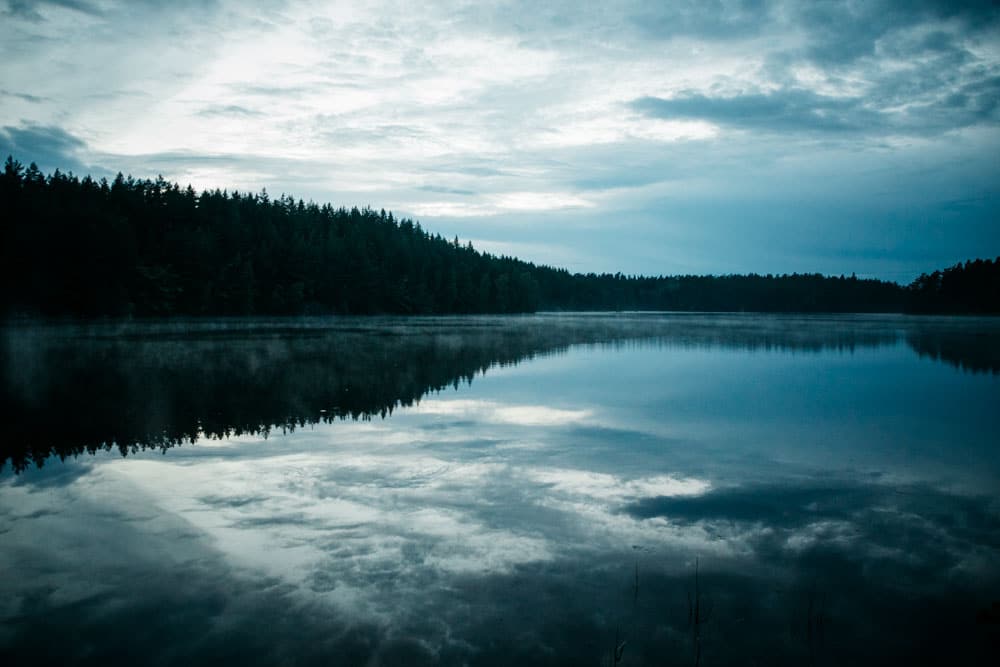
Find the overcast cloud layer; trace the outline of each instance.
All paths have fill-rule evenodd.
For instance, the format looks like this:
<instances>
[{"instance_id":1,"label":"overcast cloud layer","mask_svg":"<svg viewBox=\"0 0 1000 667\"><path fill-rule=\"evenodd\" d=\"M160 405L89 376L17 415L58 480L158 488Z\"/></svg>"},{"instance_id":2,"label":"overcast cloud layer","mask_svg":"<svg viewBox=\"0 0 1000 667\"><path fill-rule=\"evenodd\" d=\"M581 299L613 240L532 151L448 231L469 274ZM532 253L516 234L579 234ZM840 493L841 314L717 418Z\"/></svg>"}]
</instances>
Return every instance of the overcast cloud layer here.
<instances>
[{"instance_id":1,"label":"overcast cloud layer","mask_svg":"<svg viewBox=\"0 0 1000 667\"><path fill-rule=\"evenodd\" d=\"M479 248L578 270L653 274L811 271L871 275L907 282L919 273L972 257L1000 256L1000 12L992 2L738 2L467 3L191 2L166 3L10 0L0 6L0 151L49 170L164 177L200 188L259 189L337 204L382 207L419 219L429 231L471 239Z\"/></svg>"}]
</instances>

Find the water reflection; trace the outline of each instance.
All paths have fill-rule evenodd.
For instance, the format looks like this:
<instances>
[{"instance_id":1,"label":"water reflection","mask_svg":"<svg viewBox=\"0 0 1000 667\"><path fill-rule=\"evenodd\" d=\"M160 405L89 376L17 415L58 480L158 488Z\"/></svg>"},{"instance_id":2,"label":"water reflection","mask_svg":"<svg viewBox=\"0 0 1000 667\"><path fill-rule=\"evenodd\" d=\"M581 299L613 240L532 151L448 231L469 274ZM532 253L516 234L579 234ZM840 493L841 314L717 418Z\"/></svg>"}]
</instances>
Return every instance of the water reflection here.
<instances>
[{"instance_id":1,"label":"water reflection","mask_svg":"<svg viewBox=\"0 0 1000 667\"><path fill-rule=\"evenodd\" d=\"M922 357L945 362L967 371L1000 374L1000 347L995 335L989 328L979 329L974 325L956 326L953 322L951 327L941 326L934 328L915 327L906 332L906 343Z\"/></svg>"},{"instance_id":2,"label":"water reflection","mask_svg":"<svg viewBox=\"0 0 1000 667\"><path fill-rule=\"evenodd\" d=\"M664 347L798 352L845 351L894 345L901 339L921 355L975 371L1000 372L1000 325L988 319L962 321L887 317L798 317L663 315L638 314L614 316L544 316L515 318L315 319L119 324L84 326L7 326L3 331L2 398L7 410L7 434L0 446L0 466L9 461L18 472L31 462L40 465L49 457L117 449L124 455L147 448L166 449L201 437L216 438L283 430L340 419L382 418L430 393L468 382L492 366L504 366L566 350L570 345L595 344L619 349L632 343Z\"/></svg>"},{"instance_id":3,"label":"water reflection","mask_svg":"<svg viewBox=\"0 0 1000 667\"><path fill-rule=\"evenodd\" d=\"M0 651L15 663L103 664L130 661L181 663L421 665L610 664L624 640L621 664L979 664L997 649L1000 590L1000 462L995 454L1000 386L988 360L991 347L933 344L956 352L923 357L914 342L997 336L991 321L717 316L552 317L511 319L471 318L203 325L192 331L157 325L130 329L56 327L32 339L8 335L6 395L24 408L11 431L34 438L21 463L43 458L60 436L73 454L81 445L155 435L242 432L157 454L81 456L0 476ZM85 382L107 370L115 381Z\"/></svg>"}]
</instances>

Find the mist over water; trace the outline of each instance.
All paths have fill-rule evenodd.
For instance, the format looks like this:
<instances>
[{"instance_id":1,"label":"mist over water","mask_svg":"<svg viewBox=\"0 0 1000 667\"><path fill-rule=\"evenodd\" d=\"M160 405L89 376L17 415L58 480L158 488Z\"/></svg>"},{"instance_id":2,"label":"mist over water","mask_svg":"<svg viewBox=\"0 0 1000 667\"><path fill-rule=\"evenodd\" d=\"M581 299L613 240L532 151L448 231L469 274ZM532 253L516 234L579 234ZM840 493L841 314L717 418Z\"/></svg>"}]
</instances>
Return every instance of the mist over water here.
<instances>
[{"instance_id":1,"label":"mist over water","mask_svg":"<svg viewBox=\"0 0 1000 667\"><path fill-rule=\"evenodd\" d=\"M286 319L7 326L3 331L3 398L7 417L0 452L0 651L21 663L105 664L109 661L274 664L610 664L623 641L620 664L898 664L907 660L965 663L993 655L1000 640L1000 464L995 441L1000 428L1000 321L986 318L621 314L506 317Z\"/></svg>"}]
</instances>

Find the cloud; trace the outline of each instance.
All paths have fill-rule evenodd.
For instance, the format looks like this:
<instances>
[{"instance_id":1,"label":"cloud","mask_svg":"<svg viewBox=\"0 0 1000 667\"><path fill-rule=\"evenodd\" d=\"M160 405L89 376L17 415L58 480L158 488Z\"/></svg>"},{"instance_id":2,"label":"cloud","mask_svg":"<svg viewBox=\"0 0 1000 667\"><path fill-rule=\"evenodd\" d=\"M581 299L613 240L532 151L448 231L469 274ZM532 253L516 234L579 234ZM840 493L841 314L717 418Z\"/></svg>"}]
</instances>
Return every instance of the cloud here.
<instances>
[{"instance_id":1,"label":"cloud","mask_svg":"<svg viewBox=\"0 0 1000 667\"><path fill-rule=\"evenodd\" d=\"M58 168L64 171L72 170L79 175L84 175L89 171L79 157L86 152L87 145L84 141L57 126L45 126L30 124L24 124L20 126L7 126L0 128L0 154L8 155L25 162L35 162L45 172Z\"/></svg>"},{"instance_id":2,"label":"cloud","mask_svg":"<svg viewBox=\"0 0 1000 667\"><path fill-rule=\"evenodd\" d=\"M11 97L35 104L51 101L50 98L4 90L0 90L0 95Z\"/></svg>"},{"instance_id":3,"label":"cloud","mask_svg":"<svg viewBox=\"0 0 1000 667\"><path fill-rule=\"evenodd\" d=\"M493 196L493 201L497 209L509 211L542 211L569 208L593 208L595 203L571 193L547 192L510 192Z\"/></svg>"},{"instance_id":4,"label":"cloud","mask_svg":"<svg viewBox=\"0 0 1000 667\"><path fill-rule=\"evenodd\" d=\"M260 117L265 115L263 112L234 104L226 105L210 105L198 111L197 114L206 117Z\"/></svg>"},{"instance_id":5,"label":"cloud","mask_svg":"<svg viewBox=\"0 0 1000 667\"><path fill-rule=\"evenodd\" d=\"M0 512L6 548L0 556L4 569L23 575L0 580L0 619L9 620L4 649L17 654L65 659L77 642L37 643L52 627L88 633L87 648L113 656L142 648L185 661L190 650L251 664L349 656L351 663L417 658L443 664L509 664L512 654L548 650L582 663L603 645L580 637L607 637L629 612L658 620L661 632L631 636L636 655L672 655L678 647L663 638L686 637L685 598L699 557L702 600L716 610L712 628L727 640L708 646L720 661L762 650L797 655L795 646L775 649L769 630L812 610L825 616L847 645L872 655L898 656L913 641L916 601L935 602L928 620L941 625L940 610L974 606L969 587L994 587L997 519L990 497L956 495L922 484L889 484L875 476L847 481L827 476L802 483L780 478L733 488L677 475L650 474L631 477L553 461L554 431L545 431L546 450L484 461L478 447L456 446L446 458L429 440L391 449L370 425L341 424L268 444L281 452L264 460L247 451L189 463L153 456L118 462L99 461L69 485L0 484L6 512ZM396 415L386 430L406 429L408 420L429 423L440 411ZM868 614L881 618L878 641L863 641L872 624ZM580 441L573 441L572 458L587 461ZM631 585L638 570L638 599ZM648 455L662 459L662 447Z\"/></svg>"},{"instance_id":6,"label":"cloud","mask_svg":"<svg viewBox=\"0 0 1000 667\"><path fill-rule=\"evenodd\" d=\"M715 489L703 494L688 496L663 495L643 498L626 508L626 512L639 518L664 517L671 521L686 523L723 521L761 523L770 526L797 528L819 521L844 520L849 518L859 505L868 506L881 495L877 487L838 484L828 486L820 484L802 486L783 483L779 485L752 485L740 487Z\"/></svg>"},{"instance_id":7,"label":"cloud","mask_svg":"<svg viewBox=\"0 0 1000 667\"><path fill-rule=\"evenodd\" d=\"M922 576L930 580L932 571L955 566L966 558L969 551L990 543L1000 526L1000 519L991 512L988 499L980 496L950 493L922 483L885 485L876 478L867 481L814 479L807 482L781 481L712 489L697 495L664 495L639 499L623 508L627 514L645 520L659 518L675 524L706 526L710 531L731 529L735 526L762 525L766 530L750 540L760 557L781 559L796 558L807 552L861 552L854 557L894 561L900 568L926 572Z\"/></svg>"},{"instance_id":8,"label":"cloud","mask_svg":"<svg viewBox=\"0 0 1000 667\"><path fill-rule=\"evenodd\" d=\"M481 423L498 423L532 427L554 426L583 423L592 416L590 411L561 409L543 406L498 404L494 402L463 400L438 400L433 399L423 401L417 406L411 409L411 413L447 416L455 419L474 420Z\"/></svg>"},{"instance_id":9,"label":"cloud","mask_svg":"<svg viewBox=\"0 0 1000 667\"><path fill-rule=\"evenodd\" d=\"M418 190L438 194L452 194L466 196L470 196L478 194L475 191L471 190L441 186L429 185L424 185L417 188Z\"/></svg>"},{"instance_id":10,"label":"cloud","mask_svg":"<svg viewBox=\"0 0 1000 667\"><path fill-rule=\"evenodd\" d=\"M460 202L438 201L431 202L405 203L401 205L401 209L410 212L413 216L425 218L447 217L470 218L497 215L497 209L484 204L468 204Z\"/></svg>"},{"instance_id":11,"label":"cloud","mask_svg":"<svg viewBox=\"0 0 1000 667\"><path fill-rule=\"evenodd\" d=\"M758 0L739 0L732 2L713 1L707 2L635 3L629 17L629 21L638 32L646 37L661 40L680 36L716 40L725 40L759 34L769 22L776 3Z\"/></svg>"},{"instance_id":12,"label":"cloud","mask_svg":"<svg viewBox=\"0 0 1000 667\"><path fill-rule=\"evenodd\" d=\"M666 99L647 97L636 100L631 104L636 110L656 118L703 120L732 127L777 132L816 131L830 132L876 131L885 124L882 114L866 109L862 99L852 98L845 99L819 95L807 90L793 89L772 93L743 95L731 97L714 97L693 93L682 94L674 98Z\"/></svg>"},{"instance_id":13,"label":"cloud","mask_svg":"<svg viewBox=\"0 0 1000 667\"><path fill-rule=\"evenodd\" d=\"M593 202L575 194L564 192L507 192L500 194L485 195L473 201L434 201L403 203L399 208L421 217L481 217L494 216L514 212L539 212L569 209L584 209L596 207Z\"/></svg>"},{"instance_id":14,"label":"cloud","mask_svg":"<svg viewBox=\"0 0 1000 667\"><path fill-rule=\"evenodd\" d=\"M101 16L103 13L101 9L92 3L81 0L8 0L7 7L3 14L15 18L37 23L45 20L43 13L39 10L44 7L66 9L93 16Z\"/></svg>"},{"instance_id":15,"label":"cloud","mask_svg":"<svg viewBox=\"0 0 1000 667\"><path fill-rule=\"evenodd\" d=\"M912 100L907 108L899 108L901 81L890 81L866 96L842 97L823 95L801 88L786 88L771 92L728 96L710 96L698 93L683 92L672 98L645 97L632 101L632 108L653 118L700 120L740 129L782 134L805 132L814 133L885 135L906 134L928 135L978 124L996 125L1000 120L1000 76L989 76L959 84L951 90L927 98Z\"/></svg>"},{"instance_id":16,"label":"cloud","mask_svg":"<svg viewBox=\"0 0 1000 667\"><path fill-rule=\"evenodd\" d=\"M23 486L33 490L67 486L71 485L91 472L92 466L86 461L63 460L57 465L41 467L28 467L12 482L16 486Z\"/></svg>"},{"instance_id":17,"label":"cloud","mask_svg":"<svg viewBox=\"0 0 1000 667\"><path fill-rule=\"evenodd\" d=\"M616 503L628 500L633 502L641 498L682 498L702 495L709 491L711 484L706 480L694 478L683 478L667 475L652 476L635 479L625 479L620 476L583 470L565 469L548 469L543 468L529 471L528 478L549 486L553 492L570 495L583 496L589 501L599 501Z\"/></svg>"},{"instance_id":18,"label":"cloud","mask_svg":"<svg viewBox=\"0 0 1000 667\"><path fill-rule=\"evenodd\" d=\"M904 0L884 0L862 3L803 3L794 5L795 15L808 36L805 52L810 59L823 65L840 66L849 64L860 58L875 56L882 41L893 33L925 25L935 26L955 22L964 33L995 29L1000 16L1000 9L990 0L971 0L964 2L945 2L938 0L911 2ZM928 45L944 43L943 34L937 33Z\"/></svg>"}]
</instances>

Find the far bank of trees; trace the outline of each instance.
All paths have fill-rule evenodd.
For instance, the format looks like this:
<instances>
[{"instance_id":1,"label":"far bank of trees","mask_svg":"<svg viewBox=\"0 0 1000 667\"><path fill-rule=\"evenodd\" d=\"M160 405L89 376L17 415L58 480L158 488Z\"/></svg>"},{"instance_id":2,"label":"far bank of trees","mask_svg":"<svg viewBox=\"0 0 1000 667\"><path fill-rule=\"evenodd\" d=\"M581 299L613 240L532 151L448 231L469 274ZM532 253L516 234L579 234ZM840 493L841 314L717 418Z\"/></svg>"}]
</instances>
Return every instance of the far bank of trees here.
<instances>
[{"instance_id":1,"label":"far bank of trees","mask_svg":"<svg viewBox=\"0 0 1000 667\"><path fill-rule=\"evenodd\" d=\"M909 286L907 306L909 311L918 313L967 314L1000 314L1000 256L994 260L983 259L970 260L930 274L923 274Z\"/></svg>"},{"instance_id":2,"label":"far bank of trees","mask_svg":"<svg viewBox=\"0 0 1000 667\"><path fill-rule=\"evenodd\" d=\"M0 180L2 285L0 312L52 316L127 316L301 314L517 313L541 310L674 310L823 312L971 312L997 312L996 263L979 261L923 277L907 289L891 282L814 274L646 277L604 274L579 274L475 250L472 245L425 231L419 223L382 210L345 208L259 193L192 190L164 180L141 180L119 174L112 182L56 172L47 176L8 157ZM967 296L973 282L975 297Z\"/></svg>"}]
</instances>

